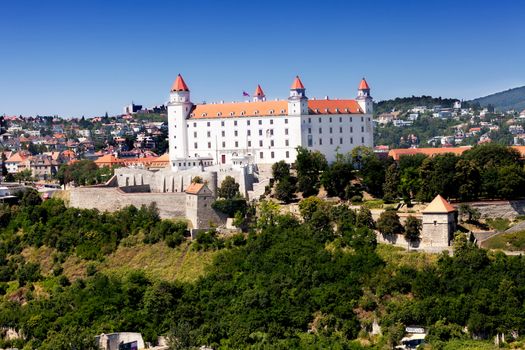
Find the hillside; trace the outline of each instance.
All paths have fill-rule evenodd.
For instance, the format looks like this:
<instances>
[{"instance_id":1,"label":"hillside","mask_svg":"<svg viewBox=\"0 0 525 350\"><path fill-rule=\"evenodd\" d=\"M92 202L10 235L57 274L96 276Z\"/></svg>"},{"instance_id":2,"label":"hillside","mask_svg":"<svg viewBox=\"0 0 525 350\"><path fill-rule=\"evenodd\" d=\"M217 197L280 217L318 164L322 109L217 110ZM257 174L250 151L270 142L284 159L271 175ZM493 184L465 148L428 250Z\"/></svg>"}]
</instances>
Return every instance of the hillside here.
<instances>
[{"instance_id":1,"label":"hillside","mask_svg":"<svg viewBox=\"0 0 525 350\"><path fill-rule=\"evenodd\" d=\"M421 95L423 96L399 97L393 99L380 101L375 104L374 109L376 114L387 112L394 110L401 110L405 111L414 107L419 106L427 106L429 109L436 105L439 105L443 107L448 108L452 107L455 101L459 99L449 98L436 97Z\"/></svg>"},{"instance_id":2,"label":"hillside","mask_svg":"<svg viewBox=\"0 0 525 350\"><path fill-rule=\"evenodd\" d=\"M525 109L525 86L523 86L496 93L483 97L477 98L467 102L475 104L479 102L479 106L486 107L490 104L497 110L501 111L505 111L513 109L517 111L521 111Z\"/></svg>"}]
</instances>

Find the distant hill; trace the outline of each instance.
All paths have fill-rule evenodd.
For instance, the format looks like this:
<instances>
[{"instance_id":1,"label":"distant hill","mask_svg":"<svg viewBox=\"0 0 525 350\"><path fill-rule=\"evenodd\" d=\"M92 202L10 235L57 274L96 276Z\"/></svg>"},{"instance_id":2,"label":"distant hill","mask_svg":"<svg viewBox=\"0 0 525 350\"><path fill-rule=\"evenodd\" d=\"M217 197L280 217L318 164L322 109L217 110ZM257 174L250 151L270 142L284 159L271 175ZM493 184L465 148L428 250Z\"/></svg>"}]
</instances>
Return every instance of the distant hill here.
<instances>
[{"instance_id":1,"label":"distant hill","mask_svg":"<svg viewBox=\"0 0 525 350\"><path fill-rule=\"evenodd\" d=\"M414 107L419 106L427 106L429 109L436 105L439 105L446 108L452 107L455 101L458 101L459 99L435 97L422 95L424 96L399 97L394 99L379 101L375 106L375 110L377 114L388 112L394 110L400 110L405 111Z\"/></svg>"},{"instance_id":2,"label":"distant hill","mask_svg":"<svg viewBox=\"0 0 525 350\"><path fill-rule=\"evenodd\" d=\"M525 86L522 86L493 94L475 99L467 102L473 104L477 104L478 102L481 107L487 107L490 103L496 110L503 111L511 110L513 109L519 112L525 109Z\"/></svg>"}]
</instances>

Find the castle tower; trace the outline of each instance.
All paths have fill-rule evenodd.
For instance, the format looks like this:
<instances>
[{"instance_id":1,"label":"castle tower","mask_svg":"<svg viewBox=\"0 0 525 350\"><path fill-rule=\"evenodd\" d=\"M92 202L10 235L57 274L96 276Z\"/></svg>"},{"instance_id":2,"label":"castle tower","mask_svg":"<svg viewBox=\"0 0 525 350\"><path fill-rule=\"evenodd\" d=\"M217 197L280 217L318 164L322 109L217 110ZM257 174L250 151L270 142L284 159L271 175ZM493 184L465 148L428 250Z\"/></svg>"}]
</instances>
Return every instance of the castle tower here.
<instances>
[{"instance_id":1,"label":"castle tower","mask_svg":"<svg viewBox=\"0 0 525 350\"><path fill-rule=\"evenodd\" d=\"M305 93L305 88L298 75L296 77L290 89L290 94L288 100L288 115L308 115L308 99Z\"/></svg>"},{"instance_id":2,"label":"castle tower","mask_svg":"<svg viewBox=\"0 0 525 350\"><path fill-rule=\"evenodd\" d=\"M439 194L434 199L422 212L422 222L421 245L423 247L445 247L450 245L456 227L455 208Z\"/></svg>"},{"instance_id":3,"label":"castle tower","mask_svg":"<svg viewBox=\"0 0 525 350\"><path fill-rule=\"evenodd\" d=\"M370 88L365 78L363 78L360 83L358 89L358 95L356 99L356 100L365 114L372 114L373 112L373 99L370 95Z\"/></svg>"},{"instance_id":4,"label":"castle tower","mask_svg":"<svg viewBox=\"0 0 525 350\"><path fill-rule=\"evenodd\" d=\"M266 98L264 93L260 85L257 85L257 87L253 96L253 101L255 102L259 102L266 101Z\"/></svg>"},{"instance_id":5,"label":"castle tower","mask_svg":"<svg viewBox=\"0 0 525 350\"><path fill-rule=\"evenodd\" d=\"M171 165L174 169L176 159L185 159L189 157L188 150L187 127L186 120L191 112L193 105L190 99L190 92L188 87L180 74L179 73L170 91L170 99L167 107L168 111L169 146L169 152Z\"/></svg>"}]
</instances>

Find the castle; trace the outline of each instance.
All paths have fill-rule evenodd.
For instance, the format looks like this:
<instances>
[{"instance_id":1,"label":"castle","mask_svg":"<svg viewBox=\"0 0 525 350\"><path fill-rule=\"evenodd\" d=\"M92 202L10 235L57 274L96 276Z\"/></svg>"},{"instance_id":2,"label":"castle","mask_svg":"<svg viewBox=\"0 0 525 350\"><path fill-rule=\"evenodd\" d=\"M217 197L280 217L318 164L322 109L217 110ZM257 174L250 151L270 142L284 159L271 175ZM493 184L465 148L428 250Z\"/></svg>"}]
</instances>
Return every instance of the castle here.
<instances>
[{"instance_id":1,"label":"castle","mask_svg":"<svg viewBox=\"0 0 525 350\"><path fill-rule=\"evenodd\" d=\"M179 73L171 89L168 107L169 141L170 162L172 170L182 170L198 166L204 167L221 164L237 165L254 164L272 164L282 160L292 164L296 156L296 148L300 146L323 153L329 161L333 161L337 152L345 154L357 146L373 147L373 126L372 122L373 100L370 94L370 88L364 77L360 83L356 99L309 99L306 95L306 89L298 75L294 80L287 100L268 101L260 85L256 89L251 102L242 102L202 104L194 104L191 100L189 87Z\"/></svg>"}]
</instances>

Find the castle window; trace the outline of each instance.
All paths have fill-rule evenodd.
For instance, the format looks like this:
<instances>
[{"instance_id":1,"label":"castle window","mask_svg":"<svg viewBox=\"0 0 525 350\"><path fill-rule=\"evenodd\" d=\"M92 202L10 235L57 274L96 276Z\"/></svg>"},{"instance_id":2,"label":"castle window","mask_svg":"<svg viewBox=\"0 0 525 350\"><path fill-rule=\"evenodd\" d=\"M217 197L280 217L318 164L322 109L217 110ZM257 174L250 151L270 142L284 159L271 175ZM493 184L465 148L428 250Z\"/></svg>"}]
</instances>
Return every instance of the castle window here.
<instances>
[{"instance_id":1,"label":"castle window","mask_svg":"<svg viewBox=\"0 0 525 350\"><path fill-rule=\"evenodd\" d=\"M250 120L247 120L247 124L249 127L250 123Z\"/></svg>"},{"instance_id":2,"label":"castle window","mask_svg":"<svg viewBox=\"0 0 525 350\"><path fill-rule=\"evenodd\" d=\"M348 113L348 108L345 108L345 113Z\"/></svg>"},{"instance_id":3,"label":"castle window","mask_svg":"<svg viewBox=\"0 0 525 350\"><path fill-rule=\"evenodd\" d=\"M288 158L289 158L289 151L286 151L285 153L285 157Z\"/></svg>"},{"instance_id":4,"label":"castle window","mask_svg":"<svg viewBox=\"0 0 525 350\"><path fill-rule=\"evenodd\" d=\"M238 141L235 141L235 147L238 148Z\"/></svg>"},{"instance_id":5,"label":"castle window","mask_svg":"<svg viewBox=\"0 0 525 350\"><path fill-rule=\"evenodd\" d=\"M322 134L322 128L319 128L319 134Z\"/></svg>"},{"instance_id":6,"label":"castle window","mask_svg":"<svg viewBox=\"0 0 525 350\"><path fill-rule=\"evenodd\" d=\"M319 138L319 145L322 145L322 138Z\"/></svg>"},{"instance_id":7,"label":"castle window","mask_svg":"<svg viewBox=\"0 0 525 350\"><path fill-rule=\"evenodd\" d=\"M353 144L353 137L350 138L350 143Z\"/></svg>"},{"instance_id":8,"label":"castle window","mask_svg":"<svg viewBox=\"0 0 525 350\"><path fill-rule=\"evenodd\" d=\"M311 123L311 118L309 116L308 121L308 123Z\"/></svg>"},{"instance_id":9,"label":"castle window","mask_svg":"<svg viewBox=\"0 0 525 350\"><path fill-rule=\"evenodd\" d=\"M234 132L234 136L238 136L238 132L236 129Z\"/></svg>"},{"instance_id":10,"label":"castle window","mask_svg":"<svg viewBox=\"0 0 525 350\"><path fill-rule=\"evenodd\" d=\"M320 124L322 120L321 121L321 117L320 118L319 116L318 121Z\"/></svg>"},{"instance_id":11,"label":"castle window","mask_svg":"<svg viewBox=\"0 0 525 350\"><path fill-rule=\"evenodd\" d=\"M289 146L289 140L285 140L285 146Z\"/></svg>"},{"instance_id":12,"label":"castle window","mask_svg":"<svg viewBox=\"0 0 525 350\"><path fill-rule=\"evenodd\" d=\"M263 147L263 141L261 140L259 140L259 146L262 147Z\"/></svg>"},{"instance_id":13,"label":"castle window","mask_svg":"<svg viewBox=\"0 0 525 350\"><path fill-rule=\"evenodd\" d=\"M234 116L234 112L230 112L230 116Z\"/></svg>"},{"instance_id":14,"label":"castle window","mask_svg":"<svg viewBox=\"0 0 525 350\"><path fill-rule=\"evenodd\" d=\"M272 126L273 122L273 119L270 119L270 123Z\"/></svg>"},{"instance_id":15,"label":"castle window","mask_svg":"<svg viewBox=\"0 0 525 350\"><path fill-rule=\"evenodd\" d=\"M272 150L271 155L272 160L274 157L274 153Z\"/></svg>"},{"instance_id":16,"label":"castle window","mask_svg":"<svg viewBox=\"0 0 525 350\"><path fill-rule=\"evenodd\" d=\"M251 130L247 130L247 136L251 136Z\"/></svg>"},{"instance_id":17,"label":"castle window","mask_svg":"<svg viewBox=\"0 0 525 350\"><path fill-rule=\"evenodd\" d=\"M221 131L222 138L223 137L225 137L225 131Z\"/></svg>"},{"instance_id":18,"label":"castle window","mask_svg":"<svg viewBox=\"0 0 525 350\"><path fill-rule=\"evenodd\" d=\"M248 147L251 147L252 145L251 141L248 141Z\"/></svg>"},{"instance_id":19,"label":"castle window","mask_svg":"<svg viewBox=\"0 0 525 350\"><path fill-rule=\"evenodd\" d=\"M288 124L288 119L284 119L285 124Z\"/></svg>"},{"instance_id":20,"label":"castle window","mask_svg":"<svg viewBox=\"0 0 525 350\"><path fill-rule=\"evenodd\" d=\"M363 139L361 141L363 145L365 142L365 141L364 137L360 138Z\"/></svg>"},{"instance_id":21,"label":"castle window","mask_svg":"<svg viewBox=\"0 0 525 350\"><path fill-rule=\"evenodd\" d=\"M196 143L194 143L194 149L197 149L198 148L198 144Z\"/></svg>"},{"instance_id":22,"label":"castle window","mask_svg":"<svg viewBox=\"0 0 525 350\"><path fill-rule=\"evenodd\" d=\"M364 126L361 127L361 132L364 132Z\"/></svg>"},{"instance_id":23,"label":"castle window","mask_svg":"<svg viewBox=\"0 0 525 350\"><path fill-rule=\"evenodd\" d=\"M224 127L224 121L221 121L221 126Z\"/></svg>"},{"instance_id":24,"label":"castle window","mask_svg":"<svg viewBox=\"0 0 525 350\"><path fill-rule=\"evenodd\" d=\"M202 117L206 117L207 115L207 113L202 113Z\"/></svg>"},{"instance_id":25,"label":"castle window","mask_svg":"<svg viewBox=\"0 0 525 350\"><path fill-rule=\"evenodd\" d=\"M437 225L437 221L435 221L433 222L435 226Z\"/></svg>"},{"instance_id":26,"label":"castle window","mask_svg":"<svg viewBox=\"0 0 525 350\"><path fill-rule=\"evenodd\" d=\"M274 112L274 110L270 110L269 113L271 116Z\"/></svg>"},{"instance_id":27,"label":"castle window","mask_svg":"<svg viewBox=\"0 0 525 350\"><path fill-rule=\"evenodd\" d=\"M361 117L361 122L365 121L364 120L364 117Z\"/></svg>"},{"instance_id":28,"label":"castle window","mask_svg":"<svg viewBox=\"0 0 525 350\"><path fill-rule=\"evenodd\" d=\"M260 159L263 159L263 152L260 152Z\"/></svg>"},{"instance_id":29,"label":"castle window","mask_svg":"<svg viewBox=\"0 0 525 350\"><path fill-rule=\"evenodd\" d=\"M208 148L211 149L211 142L208 142Z\"/></svg>"},{"instance_id":30,"label":"castle window","mask_svg":"<svg viewBox=\"0 0 525 350\"><path fill-rule=\"evenodd\" d=\"M342 117L339 117L339 122L342 122Z\"/></svg>"},{"instance_id":31,"label":"castle window","mask_svg":"<svg viewBox=\"0 0 525 350\"><path fill-rule=\"evenodd\" d=\"M222 148L225 148L226 146L226 144L223 140L222 144Z\"/></svg>"},{"instance_id":32,"label":"castle window","mask_svg":"<svg viewBox=\"0 0 525 350\"><path fill-rule=\"evenodd\" d=\"M259 129L259 136L262 136L263 134L262 129Z\"/></svg>"},{"instance_id":33,"label":"castle window","mask_svg":"<svg viewBox=\"0 0 525 350\"><path fill-rule=\"evenodd\" d=\"M330 139L329 142L330 140L330 145L333 145L333 140L331 137Z\"/></svg>"},{"instance_id":34,"label":"castle window","mask_svg":"<svg viewBox=\"0 0 525 350\"><path fill-rule=\"evenodd\" d=\"M286 127L285 131L285 135L288 135L288 130Z\"/></svg>"},{"instance_id":35,"label":"castle window","mask_svg":"<svg viewBox=\"0 0 525 350\"><path fill-rule=\"evenodd\" d=\"M261 125L262 125L262 120L258 120L258 124Z\"/></svg>"},{"instance_id":36,"label":"castle window","mask_svg":"<svg viewBox=\"0 0 525 350\"><path fill-rule=\"evenodd\" d=\"M241 115L244 116L245 115L245 111L241 111Z\"/></svg>"},{"instance_id":37,"label":"castle window","mask_svg":"<svg viewBox=\"0 0 525 350\"><path fill-rule=\"evenodd\" d=\"M343 138L340 138L339 141L340 144L343 144Z\"/></svg>"},{"instance_id":38,"label":"castle window","mask_svg":"<svg viewBox=\"0 0 525 350\"><path fill-rule=\"evenodd\" d=\"M255 110L254 113L256 115L260 112L257 110Z\"/></svg>"},{"instance_id":39,"label":"castle window","mask_svg":"<svg viewBox=\"0 0 525 350\"><path fill-rule=\"evenodd\" d=\"M234 121L234 126L237 126L237 121ZM233 112L232 111L232 113L233 113Z\"/></svg>"},{"instance_id":40,"label":"castle window","mask_svg":"<svg viewBox=\"0 0 525 350\"><path fill-rule=\"evenodd\" d=\"M270 146L272 146L273 148L274 144L274 140L271 140L270 142Z\"/></svg>"},{"instance_id":41,"label":"castle window","mask_svg":"<svg viewBox=\"0 0 525 350\"><path fill-rule=\"evenodd\" d=\"M210 127L210 122L207 122L207 127Z\"/></svg>"},{"instance_id":42,"label":"castle window","mask_svg":"<svg viewBox=\"0 0 525 350\"><path fill-rule=\"evenodd\" d=\"M217 115L218 116L222 116L222 112L218 112Z\"/></svg>"},{"instance_id":43,"label":"castle window","mask_svg":"<svg viewBox=\"0 0 525 350\"><path fill-rule=\"evenodd\" d=\"M308 128L308 134L311 134L311 128Z\"/></svg>"},{"instance_id":44,"label":"castle window","mask_svg":"<svg viewBox=\"0 0 525 350\"><path fill-rule=\"evenodd\" d=\"M197 127L197 123L195 121L193 124L193 127Z\"/></svg>"},{"instance_id":45,"label":"castle window","mask_svg":"<svg viewBox=\"0 0 525 350\"><path fill-rule=\"evenodd\" d=\"M313 139L312 135L308 135L308 141L307 139L308 145L308 147L312 147L313 143Z\"/></svg>"},{"instance_id":46,"label":"castle window","mask_svg":"<svg viewBox=\"0 0 525 350\"><path fill-rule=\"evenodd\" d=\"M351 125L350 129L350 132L353 133L353 127Z\"/></svg>"},{"instance_id":47,"label":"castle window","mask_svg":"<svg viewBox=\"0 0 525 350\"><path fill-rule=\"evenodd\" d=\"M343 128L341 126L339 129L340 134L341 133L343 132Z\"/></svg>"},{"instance_id":48,"label":"castle window","mask_svg":"<svg viewBox=\"0 0 525 350\"><path fill-rule=\"evenodd\" d=\"M211 137L211 132L209 131L207 131L207 136L208 138Z\"/></svg>"},{"instance_id":49,"label":"castle window","mask_svg":"<svg viewBox=\"0 0 525 350\"><path fill-rule=\"evenodd\" d=\"M332 123L332 117L330 117L329 120L330 123Z\"/></svg>"},{"instance_id":50,"label":"castle window","mask_svg":"<svg viewBox=\"0 0 525 350\"><path fill-rule=\"evenodd\" d=\"M331 126L329 129L329 130L330 135L333 131Z\"/></svg>"},{"instance_id":51,"label":"castle window","mask_svg":"<svg viewBox=\"0 0 525 350\"><path fill-rule=\"evenodd\" d=\"M194 132L194 137L197 138L197 132Z\"/></svg>"},{"instance_id":52,"label":"castle window","mask_svg":"<svg viewBox=\"0 0 525 350\"><path fill-rule=\"evenodd\" d=\"M281 114L284 114L285 112L285 110L283 108L281 111Z\"/></svg>"}]
</instances>

